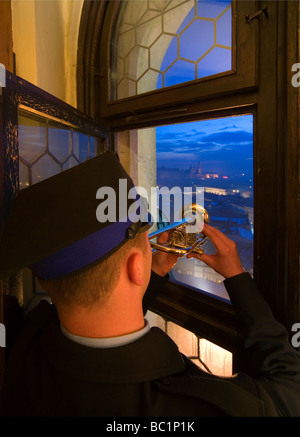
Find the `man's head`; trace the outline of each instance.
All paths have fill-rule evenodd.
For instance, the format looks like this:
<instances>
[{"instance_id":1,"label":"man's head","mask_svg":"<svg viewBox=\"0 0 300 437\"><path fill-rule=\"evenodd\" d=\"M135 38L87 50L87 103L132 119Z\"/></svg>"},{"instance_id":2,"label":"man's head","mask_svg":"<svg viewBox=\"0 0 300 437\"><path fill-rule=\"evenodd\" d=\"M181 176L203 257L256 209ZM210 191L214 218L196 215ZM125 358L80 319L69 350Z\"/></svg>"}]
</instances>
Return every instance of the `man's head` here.
<instances>
[{"instance_id":1,"label":"man's head","mask_svg":"<svg viewBox=\"0 0 300 437\"><path fill-rule=\"evenodd\" d=\"M135 287L140 288L141 299L148 285L150 276L151 264L151 249L148 238L148 232L135 235L135 238L129 240L115 252L107 258L103 260L97 261L90 266L74 273L56 279L48 280L38 279L42 287L50 296L58 308L63 307L83 307L88 310L94 307L103 306L109 299L112 294L120 287Z\"/></svg>"},{"instance_id":2,"label":"man's head","mask_svg":"<svg viewBox=\"0 0 300 437\"><path fill-rule=\"evenodd\" d=\"M113 152L106 152L77 166L20 191L15 201L1 241L0 252L0 277L8 276L25 267L31 268L34 274L43 281L55 280L61 284L73 277L82 284L89 277L96 277L96 271L103 270L103 289L107 287L110 279L113 283L113 270L120 271L120 263L127 248L140 247L139 241L144 239L137 236L149 228L150 224L142 219L137 221L129 213L130 207L135 201L129 194L135 186ZM116 210L115 219L99 220L97 213L100 204L105 204L106 199L98 198L98 190L104 186L114 193L112 207ZM120 181L125 181L127 189L120 188ZM127 210L120 206L127 199ZM115 264L114 268L100 267ZM72 288L76 288L73 283Z\"/></svg>"}]
</instances>

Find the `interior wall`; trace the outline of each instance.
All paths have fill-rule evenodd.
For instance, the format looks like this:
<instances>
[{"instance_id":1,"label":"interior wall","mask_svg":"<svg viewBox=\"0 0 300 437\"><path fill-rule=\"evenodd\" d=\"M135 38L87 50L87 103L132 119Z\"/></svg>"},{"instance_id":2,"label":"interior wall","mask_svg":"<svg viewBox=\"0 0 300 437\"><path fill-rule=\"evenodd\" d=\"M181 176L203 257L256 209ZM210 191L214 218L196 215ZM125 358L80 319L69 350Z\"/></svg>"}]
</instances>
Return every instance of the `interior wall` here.
<instances>
[{"instance_id":1,"label":"interior wall","mask_svg":"<svg viewBox=\"0 0 300 437\"><path fill-rule=\"evenodd\" d=\"M4 65L7 70L12 71L13 69L13 62L12 39L12 28L11 5L9 0L2 0L0 3L0 15L1 19L0 34L0 63Z\"/></svg>"},{"instance_id":2,"label":"interior wall","mask_svg":"<svg viewBox=\"0 0 300 437\"><path fill-rule=\"evenodd\" d=\"M78 37L83 0L11 0L12 12L13 48L15 55L16 74L21 77L75 107L77 106L76 83L77 55Z\"/></svg>"}]
</instances>

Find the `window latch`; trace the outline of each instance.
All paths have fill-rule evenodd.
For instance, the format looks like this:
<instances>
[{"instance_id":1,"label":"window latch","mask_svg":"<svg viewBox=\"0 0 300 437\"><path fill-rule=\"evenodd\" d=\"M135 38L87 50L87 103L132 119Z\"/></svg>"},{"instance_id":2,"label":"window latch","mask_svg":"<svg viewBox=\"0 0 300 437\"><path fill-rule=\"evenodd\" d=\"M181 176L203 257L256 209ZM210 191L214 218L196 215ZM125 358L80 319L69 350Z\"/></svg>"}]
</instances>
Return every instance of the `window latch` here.
<instances>
[{"instance_id":1,"label":"window latch","mask_svg":"<svg viewBox=\"0 0 300 437\"><path fill-rule=\"evenodd\" d=\"M246 23L250 24L253 19L258 18L260 15L265 14L263 15L267 18L269 17L268 8L269 7L264 7L251 16L248 15L244 18L246 19Z\"/></svg>"}]
</instances>

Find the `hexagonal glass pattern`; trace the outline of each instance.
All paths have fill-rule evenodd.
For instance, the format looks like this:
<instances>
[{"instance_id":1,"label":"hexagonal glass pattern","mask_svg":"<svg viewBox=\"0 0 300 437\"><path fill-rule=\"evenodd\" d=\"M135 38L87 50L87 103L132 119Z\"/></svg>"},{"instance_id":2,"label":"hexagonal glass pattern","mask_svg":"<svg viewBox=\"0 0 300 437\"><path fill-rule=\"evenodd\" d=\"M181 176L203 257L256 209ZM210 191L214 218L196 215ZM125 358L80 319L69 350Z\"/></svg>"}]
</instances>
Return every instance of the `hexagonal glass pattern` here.
<instances>
[{"instance_id":1,"label":"hexagonal glass pattern","mask_svg":"<svg viewBox=\"0 0 300 437\"><path fill-rule=\"evenodd\" d=\"M158 327L168 334L177 345L181 353L185 354L190 360L205 372L224 377L231 377L233 373L232 362L233 357L231 352L211 342L206 339L202 338L174 323L149 310L145 316L151 327Z\"/></svg>"},{"instance_id":2,"label":"hexagonal glass pattern","mask_svg":"<svg viewBox=\"0 0 300 437\"><path fill-rule=\"evenodd\" d=\"M148 67L148 49L140 46L135 46L125 59L125 74L126 78L133 80L137 77L139 78L147 71Z\"/></svg>"},{"instance_id":3,"label":"hexagonal glass pattern","mask_svg":"<svg viewBox=\"0 0 300 437\"><path fill-rule=\"evenodd\" d=\"M20 189L24 189L30 185L36 183L74 166L101 153L101 147L102 143L100 138L90 136L61 123L50 120L45 117L39 117L26 112L22 110L19 115L18 135L19 141L19 183Z\"/></svg>"},{"instance_id":4,"label":"hexagonal glass pattern","mask_svg":"<svg viewBox=\"0 0 300 437\"><path fill-rule=\"evenodd\" d=\"M77 131L73 131L73 153L80 163L84 161L88 158L89 154L89 139L88 135L82 133Z\"/></svg>"},{"instance_id":5,"label":"hexagonal glass pattern","mask_svg":"<svg viewBox=\"0 0 300 437\"><path fill-rule=\"evenodd\" d=\"M49 155L45 154L36 162L32 168L32 182L33 184L41 181L55 175L55 174L59 173L60 169L60 165Z\"/></svg>"},{"instance_id":6,"label":"hexagonal glass pattern","mask_svg":"<svg viewBox=\"0 0 300 437\"><path fill-rule=\"evenodd\" d=\"M46 125L45 121L41 118L30 115L31 116L26 117L20 113L18 121L18 133L19 149L20 157L29 164L35 161L39 156L45 152L46 148Z\"/></svg>"},{"instance_id":7,"label":"hexagonal glass pattern","mask_svg":"<svg viewBox=\"0 0 300 437\"><path fill-rule=\"evenodd\" d=\"M71 134L68 128L58 124L48 123L48 145L49 151L59 162L63 161L70 155L71 151Z\"/></svg>"},{"instance_id":8,"label":"hexagonal glass pattern","mask_svg":"<svg viewBox=\"0 0 300 437\"><path fill-rule=\"evenodd\" d=\"M97 154L97 149L98 143L97 138L91 137L89 139L89 157L95 157Z\"/></svg>"},{"instance_id":9,"label":"hexagonal glass pattern","mask_svg":"<svg viewBox=\"0 0 300 437\"><path fill-rule=\"evenodd\" d=\"M73 156L71 156L63 165L63 170L66 170L77 165L80 162Z\"/></svg>"},{"instance_id":10,"label":"hexagonal glass pattern","mask_svg":"<svg viewBox=\"0 0 300 437\"><path fill-rule=\"evenodd\" d=\"M170 86L178 84L195 79L195 63L190 62L179 59L175 63L170 69L165 72L164 77L164 86Z\"/></svg>"},{"instance_id":11,"label":"hexagonal glass pattern","mask_svg":"<svg viewBox=\"0 0 300 437\"><path fill-rule=\"evenodd\" d=\"M214 47L209 53L197 63L197 78L207 77L208 76L219 73L221 67L226 66L229 71L231 67L231 61L228 57L228 50L218 47Z\"/></svg>"},{"instance_id":12,"label":"hexagonal glass pattern","mask_svg":"<svg viewBox=\"0 0 300 437\"><path fill-rule=\"evenodd\" d=\"M110 80L111 84L111 99L116 100L148 92L153 90L203 78L216 74L231 70L232 66L232 20L231 1L221 0L162 0L156 1L124 0L120 9L112 42L112 67Z\"/></svg>"},{"instance_id":13,"label":"hexagonal glass pattern","mask_svg":"<svg viewBox=\"0 0 300 437\"><path fill-rule=\"evenodd\" d=\"M161 72L166 71L169 66L175 62L178 58L178 37L164 34L160 38L157 42L161 48L163 44L167 47L166 53L159 65L157 69L161 71ZM154 45L151 49L151 65L155 65L154 62L155 57L157 60L157 54L156 56L157 49Z\"/></svg>"},{"instance_id":14,"label":"hexagonal glass pattern","mask_svg":"<svg viewBox=\"0 0 300 437\"><path fill-rule=\"evenodd\" d=\"M231 3L230 1L222 0L217 1L211 0L197 0L197 6L196 4L197 10L197 16L199 17L206 18L217 19L224 13L224 9L227 9L228 5L229 7Z\"/></svg>"},{"instance_id":15,"label":"hexagonal glass pattern","mask_svg":"<svg viewBox=\"0 0 300 437\"><path fill-rule=\"evenodd\" d=\"M214 25L212 21L204 21L200 19L195 19L182 33L180 39L180 57L193 61L196 61L203 57L213 45L214 41ZM196 41L196 43L192 44L191 41Z\"/></svg>"},{"instance_id":16,"label":"hexagonal glass pattern","mask_svg":"<svg viewBox=\"0 0 300 437\"><path fill-rule=\"evenodd\" d=\"M102 139L98 137L95 137L89 136L89 156L87 157L91 158L94 157L98 155L103 151L104 147L104 143Z\"/></svg>"},{"instance_id":17,"label":"hexagonal glass pattern","mask_svg":"<svg viewBox=\"0 0 300 437\"><path fill-rule=\"evenodd\" d=\"M29 167L20 160L19 165L19 181L20 189L21 189L28 187L30 184L30 174Z\"/></svg>"}]
</instances>

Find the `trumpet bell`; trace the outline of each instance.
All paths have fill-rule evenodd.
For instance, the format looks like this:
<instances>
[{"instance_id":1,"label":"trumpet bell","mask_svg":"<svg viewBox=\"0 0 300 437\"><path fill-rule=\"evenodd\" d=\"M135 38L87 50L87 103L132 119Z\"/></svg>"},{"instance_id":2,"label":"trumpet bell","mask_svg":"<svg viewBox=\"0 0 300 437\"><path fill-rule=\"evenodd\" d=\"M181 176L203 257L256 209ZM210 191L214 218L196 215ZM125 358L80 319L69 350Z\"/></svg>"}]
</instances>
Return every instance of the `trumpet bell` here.
<instances>
[{"instance_id":1,"label":"trumpet bell","mask_svg":"<svg viewBox=\"0 0 300 437\"><path fill-rule=\"evenodd\" d=\"M149 237L151 247L153 252L161 251L173 254L184 255L191 252L195 252L201 254L204 252L202 246L206 239L206 237L199 228L199 223L209 223L209 217L207 211L201 206L197 204L193 204L184 207L183 212L185 216L181 221L176 222L150 234ZM151 240L162 234L164 232L170 232L168 241L164 244L160 244Z\"/></svg>"}]
</instances>

